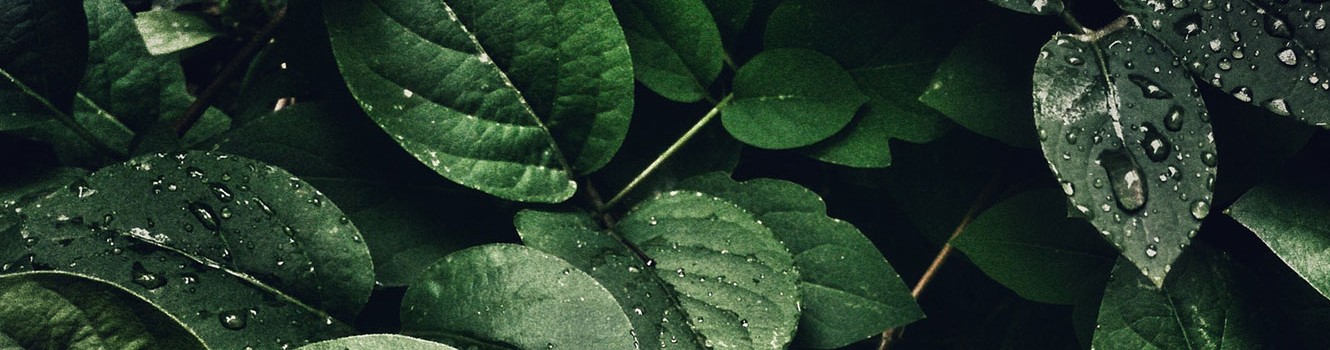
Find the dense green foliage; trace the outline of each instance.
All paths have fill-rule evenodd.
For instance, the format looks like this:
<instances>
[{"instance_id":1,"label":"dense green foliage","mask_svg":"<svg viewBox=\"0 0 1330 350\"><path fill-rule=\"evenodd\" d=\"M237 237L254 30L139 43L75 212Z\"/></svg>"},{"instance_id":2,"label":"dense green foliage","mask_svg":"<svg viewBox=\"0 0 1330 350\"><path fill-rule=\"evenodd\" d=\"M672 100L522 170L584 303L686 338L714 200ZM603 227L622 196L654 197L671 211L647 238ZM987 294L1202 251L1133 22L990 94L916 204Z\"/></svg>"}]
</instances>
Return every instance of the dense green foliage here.
<instances>
[{"instance_id":1,"label":"dense green foliage","mask_svg":"<svg viewBox=\"0 0 1330 350\"><path fill-rule=\"evenodd\" d=\"M1330 345L1330 188L1324 178L1330 116L1330 4L1311 0L916 0L873 2L842 0L0 0L0 182L0 347L27 349L787 349L1204 349L1325 348Z\"/></svg>"}]
</instances>

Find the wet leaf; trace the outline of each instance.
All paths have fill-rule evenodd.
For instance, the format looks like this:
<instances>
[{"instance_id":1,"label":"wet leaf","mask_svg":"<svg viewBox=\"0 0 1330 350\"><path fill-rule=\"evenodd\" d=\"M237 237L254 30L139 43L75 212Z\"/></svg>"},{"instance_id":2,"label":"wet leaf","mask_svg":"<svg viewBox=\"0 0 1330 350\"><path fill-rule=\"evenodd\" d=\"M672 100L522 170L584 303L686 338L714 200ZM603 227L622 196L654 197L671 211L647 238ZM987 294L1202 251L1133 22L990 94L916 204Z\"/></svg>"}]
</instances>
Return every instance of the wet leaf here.
<instances>
[{"instance_id":1,"label":"wet leaf","mask_svg":"<svg viewBox=\"0 0 1330 350\"><path fill-rule=\"evenodd\" d=\"M1324 214L1330 210L1330 187L1325 186L1322 179L1284 179L1275 180L1255 188L1245 194L1225 212L1253 232L1287 265L1323 296L1330 298L1330 257L1323 253L1330 248L1330 220Z\"/></svg>"},{"instance_id":2,"label":"wet leaf","mask_svg":"<svg viewBox=\"0 0 1330 350\"><path fill-rule=\"evenodd\" d=\"M708 89L721 71L724 52L718 27L704 0L611 0L614 10L623 26L623 30L631 50L636 79L648 88L668 99L681 102L694 102L702 100L708 96Z\"/></svg>"},{"instance_id":3,"label":"wet leaf","mask_svg":"<svg viewBox=\"0 0 1330 350\"><path fill-rule=\"evenodd\" d=\"M456 350L452 347L442 344L399 335L387 334L370 334L334 339L311 344L297 348L301 350L383 350L387 349L410 350Z\"/></svg>"},{"instance_id":4,"label":"wet leaf","mask_svg":"<svg viewBox=\"0 0 1330 350\"><path fill-rule=\"evenodd\" d=\"M632 108L632 68L627 46L606 1L578 1L556 6L547 3L515 0L499 4L458 1L431 4L420 0L346 1L327 1L324 10L334 53L347 84L365 112L411 154L449 180L507 199L537 202L561 202L572 195L577 185L569 178L598 169L616 152L626 130Z\"/></svg>"},{"instance_id":5,"label":"wet leaf","mask_svg":"<svg viewBox=\"0 0 1330 350\"><path fill-rule=\"evenodd\" d=\"M32 272L0 276L0 346L27 349L202 349L206 348L198 338L177 321L150 303L111 283L79 275L56 272Z\"/></svg>"},{"instance_id":6,"label":"wet leaf","mask_svg":"<svg viewBox=\"0 0 1330 350\"><path fill-rule=\"evenodd\" d=\"M333 318L352 320L367 299L374 280L368 252L355 227L317 190L286 172L255 161L224 155L195 152L149 156L105 168L24 208L17 245L27 247L21 256L3 256L5 271L55 270L88 275L113 283L169 312L213 347L277 347L347 335L351 330ZM298 327L277 327L264 325L294 325Z\"/></svg>"},{"instance_id":7,"label":"wet leaf","mask_svg":"<svg viewBox=\"0 0 1330 350\"><path fill-rule=\"evenodd\" d=\"M1100 292L1116 257L1115 252L1097 238L1093 227L1082 221L1065 217L1065 202L1059 188L1033 190L1017 195L998 203L986 210L967 226L964 232L951 243L990 277L1027 299L1046 303L1073 304L1086 297Z\"/></svg>"},{"instance_id":8,"label":"wet leaf","mask_svg":"<svg viewBox=\"0 0 1330 350\"><path fill-rule=\"evenodd\" d=\"M572 349L634 349L633 328L612 295L591 277L559 258L525 246L506 244L492 244L458 251L435 263L421 275L421 282L409 288L402 302L403 333L486 348L527 349L567 348Z\"/></svg>"},{"instance_id":9,"label":"wet leaf","mask_svg":"<svg viewBox=\"0 0 1330 350\"><path fill-rule=\"evenodd\" d=\"M138 13L134 19L134 23L138 30L142 34L148 51L153 55L163 55L187 49L203 43L219 35L217 31L203 18L192 14L169 10L161 9Z\"/></svg>"},{"instance_id":10,"label":"wet leaf","mask_svg":"<svg viewBox=\"0 0 1330 350\"><path fill-rule=\"evenodd\" d=\"M1125 259L1120 259L1114 268L1105 291L1093 340L1093 348L1109 350L1122 349L1261 349L1263 344L1257 329L1259 316L1257 307L1248 303L1233 262L1224 254L1204 245L1196 245L1177 261L1176 267L1162 288L1138 273L1132 263Z\"/></svg>"},{"instance_id":11,"label":"wet leaf","mask_svg":"<svg viewBox=\"0 0 1330 350\"><path fill-rule=\"evenodd\" d=\"M1023 13L1043 15L1057 15L1064 11L1064 5L1062 0L989 0L989 2L1004 8Z\"/></svg>"},{"instance_id":12,"label":"wet leaf","mask_svg":"<svg viewBox=\"0 0 1330 350\"><path fill-rule=\"evenodd\" d=\"M755 147L770 149L786 149L810 145L827 138L844 128L867 99L858 89L849 75L833 60L814 51L803 49L778 49L764 52L751 60L738 71L734 81L734 100L722 108L722 122L726 129L737 139Z\"/></svg>"},{"instance_id":13,"label":"wet leaf","mask_svg":"<svg viewBox=\"0 0 1330 350\"><path fill-rule=\"evenodd\" d=\"M1260 106L1276 115L1289 116L1308 124L1330 127L1330 76L1330 62L1322 57L1330 48L1330 30L1326 30L1330 15L1330 5L1320 1L1223 1L1207 0L1187 1L1117 0L1124 10L1138 16L1143 28L1164 42L1176 52L1185 68L1202 80L1229 93L1238 100Z\"/></svg>"},{"instance_id":14,"label":"wet leaf","mask_svg":"<svg viewBox=\"0 0 1330 350\"><path fill-rule=\"evenodd\" d=\"M1194 83L1181 67L1176 67L1167 47L1140 30L1122 29L1090 43L1075 36L1057 35L1045 45L1035 66L1034 112L1044 155L1070 201L1069 213L1089 220L1107 239L1157 285L1162 285L1169 265L1181 254L1210 210L1217 155L1208 115Z\"/></svg>"}]
</instances>

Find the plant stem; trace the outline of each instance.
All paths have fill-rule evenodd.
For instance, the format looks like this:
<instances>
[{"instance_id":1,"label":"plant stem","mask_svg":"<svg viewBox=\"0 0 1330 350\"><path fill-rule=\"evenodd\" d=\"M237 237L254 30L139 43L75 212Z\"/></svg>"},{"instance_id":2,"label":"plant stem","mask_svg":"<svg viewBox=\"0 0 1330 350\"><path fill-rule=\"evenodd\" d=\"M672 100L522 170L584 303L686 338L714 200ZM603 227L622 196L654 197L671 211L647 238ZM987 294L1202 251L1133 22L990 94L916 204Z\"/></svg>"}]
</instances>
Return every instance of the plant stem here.
<instances>
[{"instance_id":1,"label":"plant stem","mask_svg":"<svg viewBox=\"0 0 1330 350\"><path fill-rule=\"evenodd\" d=\"M642 182L680 149L706 125L719 114L720 110L733 98L733 93L727 95L714 105L715 106L685 133L661 154L626 186L621 190L603 206L597 209L602 213L611 208L619 202Z\"/></svg>"},{"instance_id":2,"label":"plant stem","mask_svg":"<svg viewBox=\"0 0 1330 350\"><path fill-rule=\"evenodd\" d=\"M947 241L935 257L913 288L910 295L917 300L927 286L933 279L940 268L947 260L954 249L951 242L958 238L982 209L987 207L991 197L996 193L1001 183L1002 168L999 167L981 192L975 199L953 231ZM885 350L889 349L900 329L892 328L884 331L881 335L878 350Z\"/></svg>"},{"instance_id":3,"label":"plant stem","mask_svg":"<svg viewBox=\"0 0 1330 350\"><path fill-rule=\"evenodd\" d=\"M176 123L174 128L177 136L184 136L193 125L200 119L222 88L241 68L245 66L258 51L269 42L284 19L288 7L282 6L265 25L227 64L218 75L189 107L183 116Z\"/></svg>"},{"instance_id":4,"label":"plant stem","mask_svg":"<svg viewBox=\"0 0 1330 350\"><path fill-rule=\"evenodd\" d=\"M1062 11L1059 12L1059 16L1063 21L1066 24L1070 27L1075 31L1084 34L1088 34L1093 31L1083 25L1070 13L1069 9L1064 7Z\"/></svg>"},{"instance_id":5,"label":"plant stem","mask_svg":"<svg viewBox=\"0 0 1330 350\"><path fill-rule=\"evenodd\" d=\"M104 155L116 157L123 157L127 155L110 147L82 126L73 115L72 112L68 113L53 105L46 97L41 95L6 71L0 68L0 76L7 78L16 86L30 96L44 107L52 112L56 120L67 127L67 128L96 149Z\"/></svg>"}]
</instances>

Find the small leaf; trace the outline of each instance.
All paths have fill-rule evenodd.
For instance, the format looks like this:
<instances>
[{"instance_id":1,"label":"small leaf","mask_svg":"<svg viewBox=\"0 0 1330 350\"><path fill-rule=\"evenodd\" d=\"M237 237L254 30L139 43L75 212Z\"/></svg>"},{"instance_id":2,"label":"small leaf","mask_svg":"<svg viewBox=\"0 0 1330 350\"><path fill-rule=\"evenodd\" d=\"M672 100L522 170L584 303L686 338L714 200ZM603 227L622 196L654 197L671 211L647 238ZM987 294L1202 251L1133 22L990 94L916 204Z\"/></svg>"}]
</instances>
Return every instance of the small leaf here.
<instances>
[{"instance_id":1,"label":"small leaf","mask_svg":"<svg viewBox=\"0 0 1330 350\"><path fill-rule=\"evenodd\" d=\"M718 27L706 5L702 0L611 0L614 10L623 26L623 30L630 48L637 80L653 91L668 99L681 102L696 102L708 97L708 89L721 71L724 52Z\"/></svg>"},{"instance_id":2,"label":"small leaf","mask_svg":"<svg viewBox=\"0 0 1330 350\"><path fill-rule=\"evenodd\" d=\"M626 132L632 108L631 60L609 4L603 1L576 1L557 6L540 2L513 0L499 4L458 1L439 3L416 0L390 0L371 2L340 0L325 3L325 15L335 57L351 91L365 111L406 150L441 175L453 181L513 201L560 202L570 197L577 187L570 177L599 169L616 152Z\"/></svg>"},{"instance_id":3,"label":"small leaf","mask_svg":"<svg viewBox=\"0 0 1330 350\"><path fill-rule=\"evenodd\" d=\"M869 168L883 168L892 165L892 155L889 149L889 141L894 138L910 142L927 142L938 136L950 126L942 115L928 107L920 104L899 104L885 103L877 99L871 99L859 112L855 119L837 134L818 143L798 149L799 152L824 162L852 167ZM928 117L911 120L914 115L933 115Z\"/></svg>"},{"instance_id":4,"label":"small leaf","mask_svg":"<svg viewBox=\"0 0 1330 350\"><path fill-rule=\"evenodd\" d=\"M1069 199L1070 213L1089 220L1106 238L1157 285L1162 285L1169 265L1181 254L1210 210L1217 155L1208 116L1194 82L1179 68L1172 67L1168 48L1143 31L1124 28L1090 43L1069 35L1057 35L1045 45L1035 66L1034 112L1045 157Z\"/></svg>"},{"instance_id":5,"label":"small leaf","mask_svg":"<svg viewBox=\"0 0 1330 350\"><path fill-rule=\"evenodd\" d=\"M1120 259L1114 268L1105 291L1093 340L1093 348L1107 350L1130 349L1260 349L1262 342L1256 329L1260 319L1255 306L1247 304L1245 294L1239 289L1245 286L1238 277L1234 264L1229 258L1207 246L1197 245L1178 261L1166 284L1161 288L1149 279L1139 274L1128 259Z\"/></svg>"},{"instance_id":6,"label":"small leaf","mask_svg":"<svg viewBox=\"0 0 1330 350\"><path fill-rule=\"evenodd\" d=\"M387 334L370 334L334 339L302 346L297 350L385 350L389 349L406 350L457 350L450 346L442 344L399 335Z\"/></svg>"},{"instance_id":7,"label":"small leaf","mask_svg":"<svg viewBox=\"0 0 1330 350\"><path fill-rule=\"evenodd\" d=\"M110 283L85 276L56 272L33 272L0 276L0 340L1 345L30 349L86 348L91 349L206 349L200 340L176 320L148 302Z\"/></svg>"},{"instance_id":8,"label":"small leaf","mask_svg":"<svg viewBox=\"0 0 1330 350\"><path fill-rule=\"evenodd\" d=\"M1330 51L1330 30L1326 30L1330 5L1319 1L1272 2L1236 1L1175 1L1117 0L1123 10L1139 17L1144 29L1170 46L1180 59L1183 66L1200 79L1244 102L1259 106L1277 115L1290 116L1302 122L1323 127L1330 127L1330 62L1322 58L1323 53Z\"/></svg>"},{"instance_id":9,"label":"small leaf","mask_svg":"<svg viewBox=\"0 0 1330 350\"><path fill-rule=\"evenodd\" d=\"M970 223L962 234L951 243L990 277L1027 299L1046 303L1071 304L1100 292L1116 257L1115 252L1096 237L1094 228L1080 220L1065 218L1065 201L1057 188L1028 191L1009 198L987 209Z\"/></svg>"},{"instance_id":10,"label":"small leaf","mask_svg":"<svg viewBox=\"0 0 1330 350\"><path fill-rule=\"evenodd\" d=\"M867 99L858 89L849 75L835 61L814 51L802 49L779 49L764 52L751 60L738 71L734 83L734 101L722 108L722 123L735 138L759 148L782 149L806 146L828 138L846 126Z\"/></svg>"},{"instance_id":11,"label":"small leaf","mask_svg":"<svg viewBox=\"0 0 1330 350\"><path fill-rule=\"evenodd\" d=\"M142 35L148 51L153 55L161 55L173 53L199 45L219 35L217 31L204 19L196 15L170 10L161 9L138 13L134 20L134 24Z\"/></svg>"},{"instance_id":12,"label":"small leaf","mask_svg":"<svg viewBox=\"0 0 1330 350\"><path fill-rule=\"evenodd\" d=\"M1064 11L1064 5L1062 0L988 0L992 3L1007 9L1028 14L1047 15L1057 15Z\"/></svg>"},{"instance_id":13,"label":"small leaf","mask_svg":"<svg viewBox=\"0 0 1330 350\"><path fill-rule=\"evenodd\" d=\"M550 348L585 349L630 349L634 347L633 328L610 293L587 274L557 257L523 246L507 244L492 244L459 251L437 262L425 271L420 282L408 289L402 303L403 332L407 334L495 348L543 349Z\"/></svg>"},{"instance_id":14,"label":"small leaf","mask_svg":"<svg viewBox=\"0 0 1330 350\"><path fill-rule=\"evenodd\" d=\"M1323 296L1330 298L1330 257L1323 253L1330 249L1330 219L1324 214L1330 211L1330 188L1322 184L1323 179L1279 179L1253 189L1245 194L1225 212L1253 232L1286 264Z\"/></svg>"},{"instance_id":15,"label":"small leaf","mask_svg":"<svg viewBox=\"0 0 1330 350\"><path fill-rule=\"evenodd\" d=\"M328 315L352 320L368 297L374 280L368 252L354 225L349 224L338 209L311 186L280 169L237 157L196 152L149 156L105 168L24 208L17 242L5 243L23 247L19 256L1 256L9 272L53 269L92 276L118 285L174 315L214 348L243 347L260 339L264 344L288 344L325 339L348 334L349 328ZM254 324L294 324L300 327L263 327Z\"/></svg>"}]
</instances>

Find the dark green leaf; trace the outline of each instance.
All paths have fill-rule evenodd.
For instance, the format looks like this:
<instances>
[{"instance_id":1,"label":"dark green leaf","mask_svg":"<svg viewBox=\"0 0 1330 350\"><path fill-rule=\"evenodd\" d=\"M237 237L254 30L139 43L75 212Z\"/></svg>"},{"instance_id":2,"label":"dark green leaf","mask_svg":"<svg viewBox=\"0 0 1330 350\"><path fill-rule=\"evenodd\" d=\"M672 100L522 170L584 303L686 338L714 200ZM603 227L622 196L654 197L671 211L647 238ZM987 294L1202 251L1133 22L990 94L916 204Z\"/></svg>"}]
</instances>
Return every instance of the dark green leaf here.
<instances>
[{"instance_id":1,"label":"dark green leaf","mask_svg":"<svg viewBox=\"0 0 1330 350\"><path fill-rule=\"evenodd\" d=\"M442 4L414 0L344 1L325 2L325 15L339 67L362 108L416 158L450 180L506 199L541 202L560 202L570 197L577 186L569 177L597 169L614 155L625 133L632 107L631 60L609 5L601 1L578 1L556 6L540 2L514 0L500 4L454 1Z\"/></svg>"},{"instance_id":2,"label":"dark green leaf","mask_svg":"<svg viewBox=\"0 0 1330 350\"><path fill-rule=\"evenodd\" d=\"M172 314L214 347L278 346L345 335L350 331L328 314L349 321L367 300L374 281L368 253L355 227L320 192L281 169L237 157L196 152L150 156L108 167L24 208L20 242L6 243L26 246L25 255L3 257L11 271L54 269L93 276L121 286ZM300 327L264 327L255 324L294 324Z\"/></svg>"},{"instance_id":3,"label":"dark green leaf","mask_svg":"<svg viewBox=\"0 0 1330 350\"><path fill-rule=\"evenodd\" d=\"M1100 292L1116 256L1115 252L1095 237L1095 229L1083 221L1065 217L1066 211L1062 194L1055 188L1029 191L1009 198L984 211L967 226L964 232L951 243L990 277L1027 299L1048 303L1072 304L1087 296Z\"/></svg>"},{"instance_id":4,"label":"dark green leaf","mask_svg":"<svg viewBox=\"0 0 1330 350\"><path fill-rule=\"evenodd\" d=\"M399 335L385 334L371 334L341 338L310 344L297 349L302 350L387 350L391 349L398 350L456 350L453 347L446 345L418 339Z\"/></svg>"},{"instance_id":5,"label":"dark green leaf","mask_svg":"<svg viewBox=\"0 0 1330 350\"><path fill-rule=\"evenodd\" d=\"M74 95L87 63L88 53L87 40L88 30L81 0L32 1L28 0L2 0L0 4L0 41L0 52L6 53L0 57L0 74L7 79L0 79L0 113L4 116L1 130L7 130L16 119L43 120L52 112L68 113L72 110Z\"/></svg>"},{"instance_id":6,"label":"dark green leaf","mask_svg":"<svg viewBox=\"0 0 1330 350\"><path fill-rule=\"evenodd\" d=\"M1094 333L1093 348L1106 350L1127 349L1254 349L1263 348L1257 329L1259 319L1256 308L1245 301L1242 281L1238 277L1234 264L1228 257L1204 245L1196 245L1178 260L1165 285L1160 289L1151 279L1141 275L1128 259L1119 259L1109 280L1100 309L1098 325Z\"/></svg>"},{"instance_id":7,"label":"dark green leaf","mask_svg":"<svg viewBox=\"0 0 1330 350\"><path fill-rule=\"evenodd\" d=\"M206 349L197 337L170 316L150 303L111 283L80 275L54 272L35 272L0 276L0 347L26 349Z\"/></svg>"},{"instance_id":8,"label":"dark green leaf","mask_svg":"<svg viewBox=\"0 0 1330 350\"><path fill-rule=\"evenodd\" d=\"M988 0L990 2L1007 9L1024 13L1043 15L1057 15L1064 11L1064 6L1061 0Z\"/></svg>"},{"instance_id":9,"label":"dark green leaf","mask_svg":"<svg viewBox=\"0 0 1330 350\"><path fill-rule=\"evenodd\" d=\"M611 294L587 274L557 257L523 246L507 244L495 244L471 248L454 253L434 264L423 273L420 282L408 289L402 303L403 333L461 343L473 343L490 348L545 349L550 348L585 349L632 349L635 343L632 326Z\"/></svg>"},{"instance_id":10,"label":"dark green leaf","mask_svg":"<svg viewBox=\"0 0 1330 350\"><path fill-rule=\"evenodd\" d=\"M738 71L734 83L734 100L722 108L722 121L727 130L739 140L759 148L782 149L806 146L828 138L846 126L867 99L856 87L851 77L833 60L814 51L803 49L778 49L764 52L751 60Z\"/></svg>"},{"instance_id":11,"label":"dark green leaf","mask_svg":"<svg viewBox=\"0 0 1330 350\"><path fill-rule=\"evenodd\" d=\"M726 38L735 38L745 27L748 22L753 10L753 0L702 0L716 21L719 30L723 33Z\"/></svg>"},{"instance_id":12,"label":"dark green leaf","mask_svg":"<svg viewBox=\"0 0 1330 350\"><path fill-rule=\"evenodd\" d=\"M901 326L920 319L924 316L904 282L872 243L851 224L827 216L825 205L816 194L796 184L779 180L764 179L736 182L724 174L715 173L690 179L679 188L701 191L734 203L750 212L781 241L794 256L795 267L800 271L801 315L796 343L801 346L815 348L838 348L877 334L885 329Z\"/></svg>"},{"instance_id":13,"label":"dark green leaf","mask_svg":"<svg viewBox=\"0 0 1330 350\"><path fill-rule=\"evenodd\" d=\"M1302 122L1330 128L1330 63L1321 56L1330 49L1330 30L1326 30L1330 5L1320 1L1176 1L1117 0L1124 10L1137 16L1144 29L1166 43L1180 58L1183 65L1200 79L1231 94L1238 100L1260 106L1277 115L1293 117Z\"/></svg>"},{"instance_id":14,"label":"dark green leaf","mask_svg":"<svg viewBox=\"0 0 1330 350\"><path fill-rule=\"evenodd\" d=\"M958 124L977 133L1020 147L1035 147L1038 143L1030 107L1032 102L1030 94L1026 93L1031 87L1034 62L1038 55L1040 45L1053 31L1048 23L1033 21L1027 16L1004 14L978 26L954 49L933 75L931 84L918 99L949 117Z\"/></svg>"},{"instance_id":15,"label":"dark green leaf","mask_svg":"<svg viewBox=\"0 0 1330 350\"><path fill-rule=\"evenodd\" d=\"M196 15L169 10L162 9L139 13L134 19L134 24L142 35L148 51L153 55L161 55L176 52L201 44L220 34L204 19Z\"/></svg>"},{"instance_id":16,"label":"dark green leaf","mask_svg":"<svg viewBox=\"0 0 1330 350\"><path fill-rule=\"evenodd\" d=\"M725 54L717 25L703 0L611 0L614 10L623 26L623 30L630 47L637 80L653 91L668 99L683 102L696 102L708 97L708 88L717 77L722 67L722 60Z\"/></svg>"},{"instance_id":17,"label":"dark green leaf","mask_svg":"<svg viewBox=\"0 0 1330 350\"><path fill-rule=\"evenodd\" d=\"M1069 213L1087 219L1120 251L1157 285L1162 285L1168 267L1186 247L1210 209L1216 161L1215 147L1209 119L1194 82L1179 68L1173 67L1168 48L1141 30L1121 29L1090 43L1076 36L1058 35L1045 44L1035 68L1034 112L1044 155L1070 201Z\"/></svg>"},{"instance_id":18,"label":"dark green leaf","mask_svg":"<svg viewBox=\"0 0 1330 350\"><path fill-rule=\"evenodd\" d=\"M1253 189L1243 196L1225 212L1256 234L1286 264L1324 296L1330 299L1330 257L1324 253L1330 249L1330 219L1325 214L1330 211L1330 187L1323 185L1324 179L1294 180L1287 179L1273 181Z\"/></svg>"}]
</instances>

